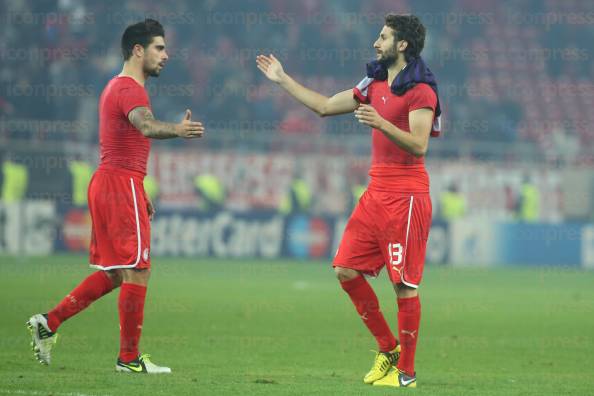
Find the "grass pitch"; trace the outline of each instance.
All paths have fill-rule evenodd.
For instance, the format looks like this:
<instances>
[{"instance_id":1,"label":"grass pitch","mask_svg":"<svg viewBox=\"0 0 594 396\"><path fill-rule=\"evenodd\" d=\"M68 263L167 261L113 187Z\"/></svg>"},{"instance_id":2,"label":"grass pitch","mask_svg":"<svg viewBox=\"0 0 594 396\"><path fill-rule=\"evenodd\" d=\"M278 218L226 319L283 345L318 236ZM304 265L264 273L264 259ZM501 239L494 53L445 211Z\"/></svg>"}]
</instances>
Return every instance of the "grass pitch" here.
<instances>
[{"instance_id":1,"label":"grass pitch","mask_svg":"<svg viewBox=\"0 0 594 396\"><path fill-rule=\"evenodd\" d=\"M0 258L0 395L199 395L220 394L299 395L308 394L331 395L387 394L411 391L418 395L495 395L594 394L594 273L565 269L456 269L433 266L427 267L421 290L422 317L416 367L419 387L415 390L379 389L361 383L372 362L374 344L348 299L338 285L328 262L188 260L156 258L147 299L141 351L151 353L156 363L173 367L172 376L133 376L113 372L118 350L117 292L107 296L59 328L60 337L49 367L40 366L32 357L25 322L32 313L46 312L89 273L84 255L28 259ZM394 330L396 323L395 296L384 273L373 282L384 311Z\"/></svg>"}]
</instances>

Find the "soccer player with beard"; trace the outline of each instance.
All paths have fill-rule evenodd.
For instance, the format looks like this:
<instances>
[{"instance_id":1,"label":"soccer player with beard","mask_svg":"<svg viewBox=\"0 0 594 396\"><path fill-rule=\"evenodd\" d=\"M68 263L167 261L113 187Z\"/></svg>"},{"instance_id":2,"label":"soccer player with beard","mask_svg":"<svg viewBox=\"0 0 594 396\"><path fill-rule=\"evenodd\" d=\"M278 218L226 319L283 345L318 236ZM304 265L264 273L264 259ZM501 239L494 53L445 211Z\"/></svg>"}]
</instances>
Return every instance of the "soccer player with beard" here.
<instances>
[{"instance_id":1,"label":"soccer player with beard","mask_svg":"<svg viewBox=\"0 0 594 396\"><path fill-rule=\"evenodd\" d=\"M284 72L282 65L273 55L256 57L257 66L267 78L278 84L301 103L321 116L335 115L353 112L359 122L372 128L372 159L369 173L371 181L350 217L333 263L338 280L376 341L379 349L372 367L363 380L367 384L401 387L416 387L414 360L419 331L420 309L418 290L423 271L426 246L432 215L428 176L424 163L429 137L438 135L440 109L435 78L419 55L424 46L425 28L416 16L389 14L374 46L377 52L377 59L367 65L367 76L353 89L346 90L331 97L324 96L301 85ZM364 276L376 276L385 265L397 296L399 341L392 333L379 307L378 298Z\"/></svg>"},{"instance_id":2,"label":"soccer player with beard","mask_svg":"<svg viewBox=\"0 0 594 396\"><path fill-rule=\"evenodd\" d=\"M150 272L150 222L156 210L142 187L152 139L183 138L200 138L204 132L203 124L191 120L191 111L187 110L182 121L177 124L159 121L154 118L149 98L144 85L149 76L158 77L168 58L165 47L164 30L160 23L150 18L127 27L122 37L121 44L124 60L122 72L108 82L99 99L99 121L100 163L90 182L88 192L89 207L92 220L92 239L90 249L90 266L98 270L85 279L56 306L46 314L35 314L27 323L32 335L32 345L36 358L43 364L50 364L51 350L56 341L58 328L65 321L83 310L96 300L119 287L120 352L116 365L116 371L132 373L171 373L170 368L158 366L151 362L148 354L140 354L138 346L143 322L145 298Z\"/></svg>"}]
</instances>

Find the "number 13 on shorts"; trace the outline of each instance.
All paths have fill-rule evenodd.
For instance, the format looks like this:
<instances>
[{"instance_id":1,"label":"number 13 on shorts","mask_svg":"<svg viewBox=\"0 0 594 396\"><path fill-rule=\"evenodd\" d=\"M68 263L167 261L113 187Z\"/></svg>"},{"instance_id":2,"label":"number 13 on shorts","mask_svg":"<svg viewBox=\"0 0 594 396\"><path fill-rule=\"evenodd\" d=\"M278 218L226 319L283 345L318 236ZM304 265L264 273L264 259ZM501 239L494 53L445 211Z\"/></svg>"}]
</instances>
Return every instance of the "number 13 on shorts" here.
<instances>
[{"instance_id":1,"label":"number 13 on shorts","mask_svg":"<svg viewBox=\"0 0 594 396\"><path fill-rule=\"evenodd\" d=\"M403 247L401 243L389 243L388 246L388 252L390 260L390 265L393 266L397 266L401 264L403 260L403 251L404 251Z\"/></svg>"},{"instance_id":2,"label":"number 13 on shorts","mask_svg":"<svg viewBox=\"0 0 594 396\"><path fill-rule=\"evenodd\" d=\"M388 254L389 260L388 271L392 282L400 282L402 275L404 255L404 248L402 244L394 242L390 242L388 245Z\"/></svg>"}]
</instances>

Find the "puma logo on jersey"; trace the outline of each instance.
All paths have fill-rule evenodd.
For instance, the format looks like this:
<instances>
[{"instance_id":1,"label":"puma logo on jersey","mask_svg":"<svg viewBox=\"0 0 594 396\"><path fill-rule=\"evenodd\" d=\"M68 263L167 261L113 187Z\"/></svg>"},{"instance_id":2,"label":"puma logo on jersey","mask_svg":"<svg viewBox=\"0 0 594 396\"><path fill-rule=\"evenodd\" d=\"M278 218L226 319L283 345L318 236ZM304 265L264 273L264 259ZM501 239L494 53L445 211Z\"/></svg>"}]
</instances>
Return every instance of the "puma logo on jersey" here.
<instances>
[{"instance_id":1,"label":"puma logo on jersey","mask_svg":"<svg viewBox=\"0 0 594 396\"><path fill-rule=\"evenodd\" d=\"M368 317L367 312L364 312L361 316L362 320L366 321L367 319L368 321Z\"/></svg>"},{"instance_id":2,"label":"puma logo on jersey","mask_svg":"<svg viewBox=\"0 0 594 396\"><path fill-rule=\"evenodd\" d=\"M411 331L405 330L401 330L401 334L405 335L409 335L413 338L417 338L415 336L415 334L417 331L418 330Z\"/></svg>"},{"instance_id":3,"label":"puma logo on jersey","mask_svg":"<svg viewBox=\"0 0 594 396\"><path fill-rule=\"evenodd\" d=\"M386 104L387 100L388 99L384 96L381 97L381 98L384 103L384 106Z\"/></svg>"}]
</instances>

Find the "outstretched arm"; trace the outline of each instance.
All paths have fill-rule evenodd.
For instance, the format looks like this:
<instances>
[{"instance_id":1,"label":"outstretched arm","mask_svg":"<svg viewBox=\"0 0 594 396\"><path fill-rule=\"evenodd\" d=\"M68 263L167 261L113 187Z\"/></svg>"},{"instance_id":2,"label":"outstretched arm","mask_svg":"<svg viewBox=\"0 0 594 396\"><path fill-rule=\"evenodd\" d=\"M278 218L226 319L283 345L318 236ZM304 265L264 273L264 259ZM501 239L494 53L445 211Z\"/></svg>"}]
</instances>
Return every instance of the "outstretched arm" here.
<instances>
[{"instance_id":1,"label":"outstretched arm","mask_svg":"<svg viewBox=\"0 0 594 396\"><path fill-rule=\"evenodd\" d=\"M327 97L317 92L305 87L284 72L282 65L273 55L260 55L256 57L257 66L268 79L278 84L297 100L316 113L321 116L326 116L335 115L353 112L357 108L358 103L353 97L352 89L346 90L336 94L331 97Z\"/></svg>"},{"instance_id":2,"label":"outstretched arm","mask_svg":"<svg viewBox=\"0 0 594 396\"><path fill-rule=\"evenodd\" d=\"M181 122L177 124L169 123L156 120L150 109L146 107L137 107L128 113L128 118L133 125L146 137L157 139L165 139L178 137L191 138L197 138L202 137L204 130L203 123L191 121L191 110L187 110Z\"/></svg>"}]
</instances>

